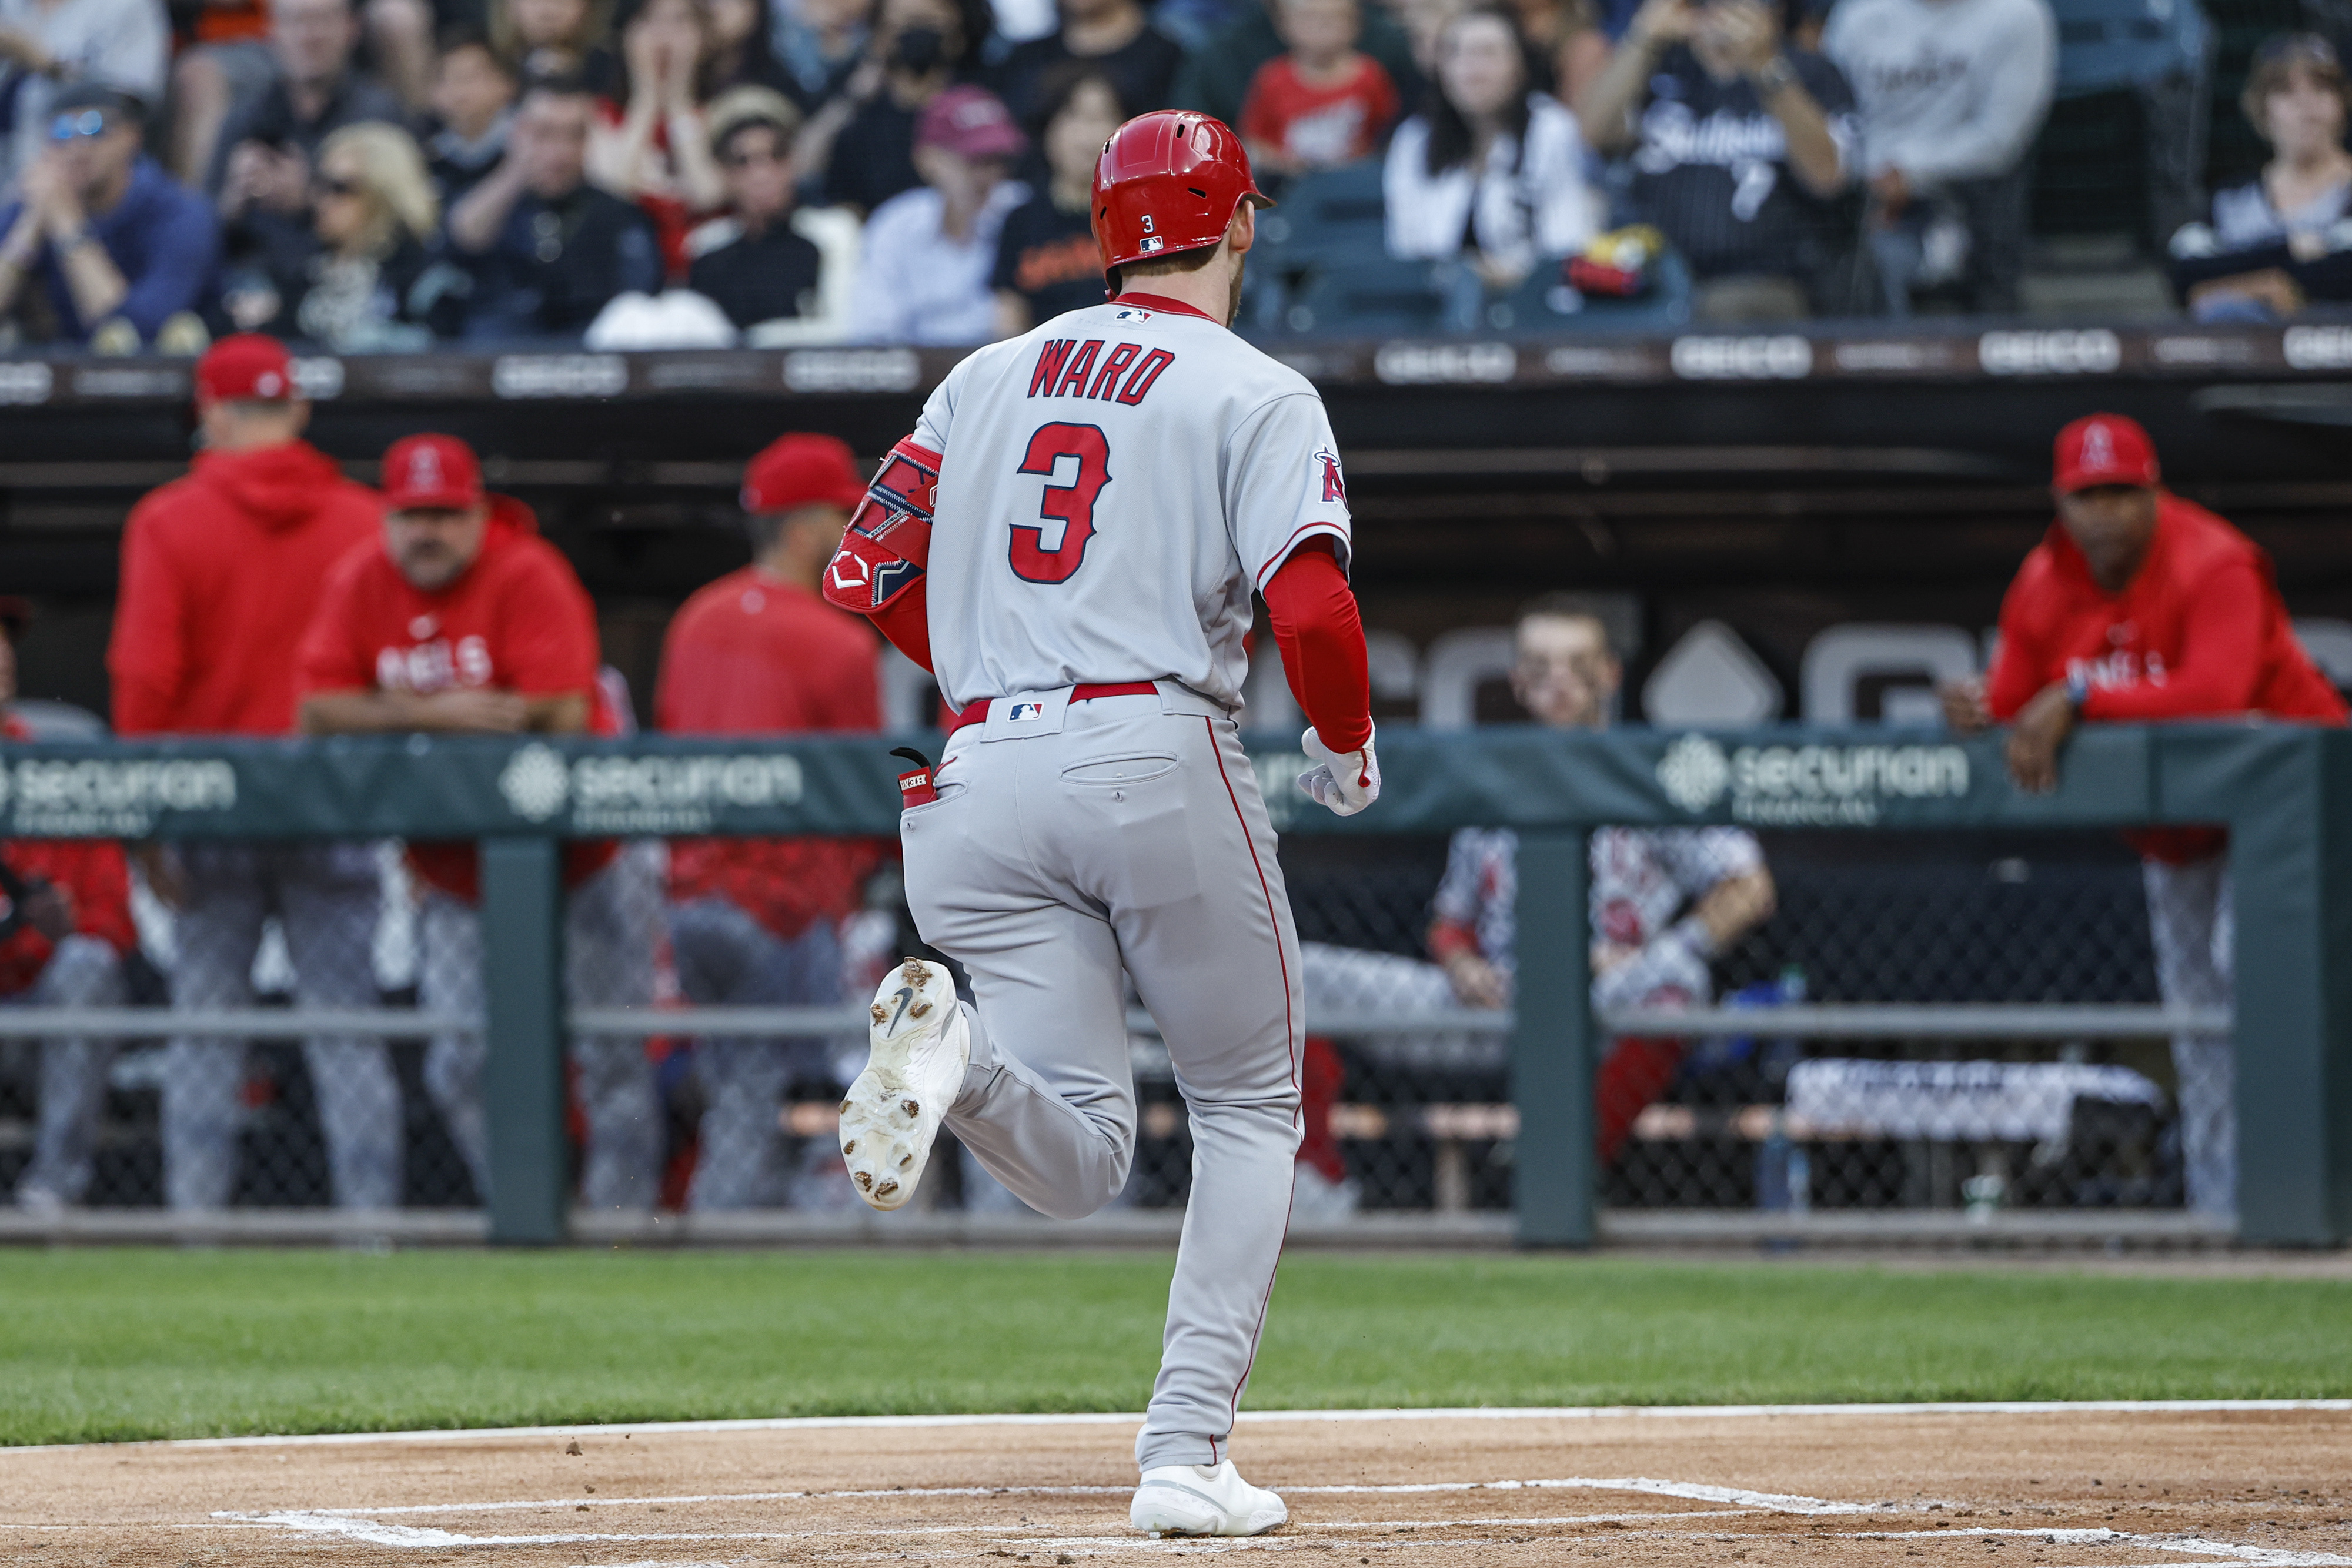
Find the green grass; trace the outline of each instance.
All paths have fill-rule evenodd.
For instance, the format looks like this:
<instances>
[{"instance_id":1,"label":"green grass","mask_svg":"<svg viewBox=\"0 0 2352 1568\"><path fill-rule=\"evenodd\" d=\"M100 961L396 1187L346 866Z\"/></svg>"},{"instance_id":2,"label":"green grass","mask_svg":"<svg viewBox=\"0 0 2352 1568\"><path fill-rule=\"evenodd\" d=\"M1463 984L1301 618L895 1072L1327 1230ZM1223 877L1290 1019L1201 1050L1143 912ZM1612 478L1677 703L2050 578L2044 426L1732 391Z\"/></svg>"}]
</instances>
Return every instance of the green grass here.
<instances>
[{"instance_id":1,"label":"green grass","mask_svg":"<svg viewBox=\"0 0 2352 1568\"><path fill-rule=\"evenodd\" d=\"M0 1442L816 1414L1140 1409L1151 1384L1170 1267L1165 1255L1075 1253L679 1252L396 1253L128 1249L0 1252ZM2335 1281L2126 1278L2034 1272L1901 1273L1865 1268L1502 1257L1301 1255L1287 1260L1249 1398L1252 1407L2132 1397L2352 1396L2352 1283Z\"/></svg>"}]
</instances>

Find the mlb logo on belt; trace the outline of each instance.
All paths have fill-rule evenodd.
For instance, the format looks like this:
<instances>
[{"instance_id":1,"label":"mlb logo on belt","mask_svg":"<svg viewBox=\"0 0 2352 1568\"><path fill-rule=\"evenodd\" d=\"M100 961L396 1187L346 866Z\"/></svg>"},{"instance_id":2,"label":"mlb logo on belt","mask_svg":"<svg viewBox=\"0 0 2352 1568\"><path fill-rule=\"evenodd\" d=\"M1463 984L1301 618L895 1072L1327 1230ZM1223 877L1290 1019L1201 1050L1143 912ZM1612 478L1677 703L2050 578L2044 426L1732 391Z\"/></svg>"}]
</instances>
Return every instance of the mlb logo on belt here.
<instances>
[{"instance_id":1,"label":"mlb logo on belt","mask_svg":"<svg viewBox=\"0 0 2352 1568\"><path fill-rule=\"evenodd\" d=\"M1024 722L1042 719L1045 713L1045 705L1034 702L1017 702L1011 705L1007 713L1008 722Z\"/></svg>"}]
</instances>

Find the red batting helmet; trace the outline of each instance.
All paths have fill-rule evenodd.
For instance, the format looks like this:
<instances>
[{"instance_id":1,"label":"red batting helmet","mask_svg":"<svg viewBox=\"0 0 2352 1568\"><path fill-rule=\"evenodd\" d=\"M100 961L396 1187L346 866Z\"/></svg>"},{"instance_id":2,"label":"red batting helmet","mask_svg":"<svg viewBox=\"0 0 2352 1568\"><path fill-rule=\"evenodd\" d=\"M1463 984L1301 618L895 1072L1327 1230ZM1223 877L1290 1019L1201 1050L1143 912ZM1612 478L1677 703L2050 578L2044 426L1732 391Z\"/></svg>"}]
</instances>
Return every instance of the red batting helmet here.
<instances>
[{"instance_id":1,"label":"red batting helmet","mask_svg":"<svg viewBox=\"0 0 2352 1568\"><path fill-rule=\"evenodd\" d=\"M1197 111L1159 110L1129 120L1112 135L1098 160L1093 192L1093 228L1107 272L1125 264L1215 246L1220 243L1240 203L1246 200L1266 208L1276 204L1257 190L1241 139L1221 120Z\"/></svg>"}]
</instances>

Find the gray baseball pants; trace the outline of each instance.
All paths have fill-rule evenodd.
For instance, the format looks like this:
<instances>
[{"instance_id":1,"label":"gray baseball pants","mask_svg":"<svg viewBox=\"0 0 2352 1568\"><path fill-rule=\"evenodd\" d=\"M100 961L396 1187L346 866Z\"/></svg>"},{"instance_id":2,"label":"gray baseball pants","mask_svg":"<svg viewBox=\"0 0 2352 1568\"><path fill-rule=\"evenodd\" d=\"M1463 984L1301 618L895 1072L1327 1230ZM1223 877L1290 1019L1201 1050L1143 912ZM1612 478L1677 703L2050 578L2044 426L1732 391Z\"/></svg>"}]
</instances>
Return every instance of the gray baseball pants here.
<instances>
[{"instance_id":1,"label":"gray baseball pants","mask_svg":"<svg viewBox=\"0 0 2352 1568\"><path fill-rule=\"evenodd\" d=\"M695 1044L695 1068L706 1102L698 1125L699 1157L689 1192L689 1207L698 1212L775 1207L786 1198L780 1116L783 1095L795 1071L814 1077L826 1070L831 1041L822 1037L702 1037ZM796 938L787 942L729 900L709 897L672 905L669 917L672 950L681 992L694 1005L818 1006L840 1001L842 962L837 931L829 920L818 919Z\"/></svg>"},{"instance_id":2,"label":"gray baseball pants","mask_svg":"<svg viewBox=\"0 0 2352 1568\"><path fill-rule=\"evenodd\" d=\"M644 1210L656 1199L666 1128L643 1039L634 1036L574 1036L568 1049L588 1135L581 1183L581 1200L591 1208ZM630 842L614 861L568 894L565 903L566 995L574 1006L650 1006L654 998L655 949L662 909L660 846ZM420 916L419 1003L428 1011L479 1016L484 1009L482 919L478 909L436 890L427 894ZM436 1035L428 1048L423 1075L481 1197L488 1195L488 1135L481 1082L488 1047L482 1033Z\"/></svg>"},{"instance_id":3,"label":"gray baseball pants","mask_svg":"<svg viewBox=\"0 0 2352 1568\"><path fill-rule=\"evenodd\" d=\"M173 1007L184 1011L234 1009L252 1005L251 974L268 916L278 916L295 977L296 1001L307 1009L362 1009L378 1005L372 944L383 904L375 847L366 842L291 843L189 842L177 847L190 888L187 905L176 912L171 981ZM362 1035L306 1038L303 1046L328 1156L334 1202L341 1207L396 1208L402 1193L403 1117L397 1082L384 1040ZM235 1179L246 1045L242 1040L176 1038L166 1048L162 1126L167 1199L175 1210L226 1207Z\"/></svg>"},{"instance_id":4,"label":"gray baseball pants","mask_svg":"<svg viewBox=\"0 0 2352 1568\"><path fill-rule=\"evenodd\" d=\"M2226 854L2182 865L2144 861L2143 870L2160 993L2167 1006L2184 1009L2231 1009L2234 998L2234 920ZM2226 1220L2235 1218L2238 1134L2234 1090L2234 1046L2230 1033L2178 1035L2171 1040L2188 1208Z\"/></svg>"},{"instance_id":5,"label":"gray baseball pants","mask_svg":"<svg viewBox=\"0 0 2352 1568\"><path fill-rule=\"evenodd\" d=\"M1013 721L1013 698L997 699L985 724L958 729L937 774L942 798L903 813L908 904L925 939L965 965L972 983L971 1070L945 1123L987 1170L1034 1208L1055 1218L1083 1218L1120 1193L1133 1159L1138 1115L1124 1016L1123 968L1164 1035L1194 1140L1192 1185L1170 1295L1161 1365L1135 1453L1141 1468L1222 1461L1263 1327L1288 1216L1298 1124L1303 1009L1297 942L1268 816L1234 724L1210 703L1168 682L1160 694L1068 703L1069 691L1015 695L1039 716Z\"/></svg>"},{"instance_id":6,"label":"gray baseball pants","mask_svg":"<svg viewBox=\"0 0 2352 1568\"><path fill-rule=\"evenodd\" d=\"M18 1201L46 1199L78 1205L86 1198L92 1176L96 1129L103 1103L108 1070L120 1042L113 1038L60 1037L41 1043L38 1119L35 1155L17 1181ZM127 998L121 957L109 942L75 932L59 941L32 988L0 1002L32 1007L110 1008L124 1005Z\"/></svg>"}]
</instances>

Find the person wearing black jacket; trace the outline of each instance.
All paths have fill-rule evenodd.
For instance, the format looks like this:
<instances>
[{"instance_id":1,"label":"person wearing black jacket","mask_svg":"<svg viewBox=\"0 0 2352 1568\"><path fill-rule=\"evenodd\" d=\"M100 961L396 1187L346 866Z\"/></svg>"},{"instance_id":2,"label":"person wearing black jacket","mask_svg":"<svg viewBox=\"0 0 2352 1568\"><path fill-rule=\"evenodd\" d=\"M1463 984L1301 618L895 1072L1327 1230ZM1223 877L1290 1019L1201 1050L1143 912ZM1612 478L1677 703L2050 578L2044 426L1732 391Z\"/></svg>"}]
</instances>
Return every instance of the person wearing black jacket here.
<instances>
[{"instance_id":1,"label":"person wearing black jacket","mask_svg":"<svg viewBox=\"0 0 2352 1568\"><path fill-rule=\"evenodd\" d=\"M792 227L794 185L793 140L801 119L788 99L769 89L747 86L720 96L708 110L711 150L727 189L731 214L690 236L689 287L716 302L739 329L749 329L762 322L810 315L820 278L820 254L816 246Z\"/></svg>"},{"instance_id":2,"label":"person wearing black jacket","mask_svg":"<svg viewBox=\"0 0 2352 1568\"><path fill-rule=\"evenodd\" d=\"M453 207L447 223L450 246L471 276L472 294L464 314L464 336L478 340L579 336L613 298L625 291L660 292L665 270L650 222L638 207L586 183L586 148L594 109L590 94L575 80L535 82L526 92L511 132L509 152L499 166Z\"/></svg>"}]
</instances>

